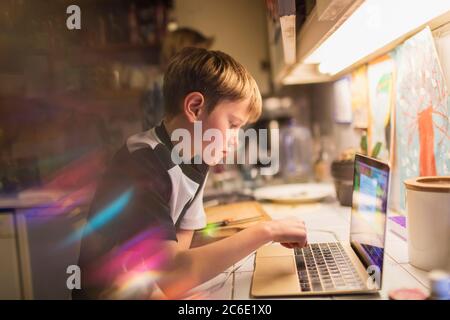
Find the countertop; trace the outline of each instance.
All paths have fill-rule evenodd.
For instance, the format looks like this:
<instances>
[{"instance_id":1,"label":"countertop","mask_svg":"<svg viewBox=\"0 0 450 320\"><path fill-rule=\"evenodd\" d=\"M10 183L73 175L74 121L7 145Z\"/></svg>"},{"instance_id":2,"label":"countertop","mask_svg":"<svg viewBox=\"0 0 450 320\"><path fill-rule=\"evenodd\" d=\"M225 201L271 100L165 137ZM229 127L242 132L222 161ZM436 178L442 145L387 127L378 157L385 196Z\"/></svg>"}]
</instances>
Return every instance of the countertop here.
<instances>
[{"instance_id":1,"label":"countertop","mask_svg":"<svg viewBox=\"0 0 450 320\"><path fill-rule=\"evenodd\" d=\"M293 216L303 219L307 226L309 242L333 242L337 240L344 242L349 242L351 207L341 207L337 201L329 201L320 203L292 205L285 205L262 203L263 207L273 220ZM311 297L283 298L278 299L388 299L389 290L404 288L418 288L427 294L429 292L427 276L427 272L417 269L408 263L408 251L407 242L392 232L389 226L392 222L388 220L385 253L385 261L383 275L382 290L376 294ZM252 299L250 291L254 266L254 252L247 257L216 277L194 289L193 292L199 293L202 299L238 299Z\"/></svg>"}]
</instances>

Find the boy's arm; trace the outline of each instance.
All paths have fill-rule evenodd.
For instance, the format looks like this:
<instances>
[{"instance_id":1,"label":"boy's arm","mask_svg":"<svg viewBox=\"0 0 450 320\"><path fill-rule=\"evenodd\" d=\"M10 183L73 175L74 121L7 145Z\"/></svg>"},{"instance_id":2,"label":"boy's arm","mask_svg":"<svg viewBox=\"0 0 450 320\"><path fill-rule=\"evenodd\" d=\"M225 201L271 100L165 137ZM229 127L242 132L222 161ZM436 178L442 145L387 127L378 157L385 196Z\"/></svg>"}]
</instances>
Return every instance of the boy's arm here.
<instances>
[{"instance_id":1,"label":"boy's arm","mask_svg":"<svg viewBox=\"0 0 450 320\"><path fill-rule=\"evenodd\" d=\"M183 250L185 250L189 249L193 238L194 232L194 230L188 230L180 229L176 232L176 236L178 241L178 247Z\"/></svg>"},{"instance_id":2,"label":"boy's arm","mask_svg":"<svg viewBox=\"0 0 450 320\"><path fill-rule=\"evenodd\" d=\"M239 261L263 245L273 241L290 243L301 247L305 245L306 241L306 230L303 221L296 219L287 219L264 222L244 230L228 238L200 247L187 250L180 250L178 244L174 241L166 241L165 245L171 257L165 271L157 283L168 298L176 298L189 290L219 274L235 263Z\"/></svg>"}]
</instances>

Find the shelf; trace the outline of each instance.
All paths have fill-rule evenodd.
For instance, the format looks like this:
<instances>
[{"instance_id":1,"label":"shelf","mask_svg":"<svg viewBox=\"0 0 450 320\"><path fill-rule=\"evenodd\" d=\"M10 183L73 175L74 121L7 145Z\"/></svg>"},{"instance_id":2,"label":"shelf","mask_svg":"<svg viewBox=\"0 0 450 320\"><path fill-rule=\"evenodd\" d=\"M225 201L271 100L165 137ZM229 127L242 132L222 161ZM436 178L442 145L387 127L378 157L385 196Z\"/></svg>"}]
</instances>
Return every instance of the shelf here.
<instances>
[{"instance_id":1,"label":"shelf","mask_svg":"<svg viewBox=\"0 0 450 320\"><path fill-rule=\"evenodd\" d=\"M79 50L86 50L91 52L104 53L111 53L115 54L118 53L141 52L159 52L161 46L155 45L140 44L120 43L115 44L108 44L104 46L94 47L84 47Z\"/></svg>"},{"instance_id":2,"label":"shelf","mask_svg":"<svg viewBox=\"0 0 450 320\"><path fill-rule=\"evenodd\" d=\"M152 65L159 65L160 50L160 46L152 45L136 45L125 43L123 44L110 44L105 46L93 47L84 47L74 48L73 51L80 62L88 64L97 63L99 59L114 60L118 60L124 62L142 63Z\"/></svg>"}]
</instances>

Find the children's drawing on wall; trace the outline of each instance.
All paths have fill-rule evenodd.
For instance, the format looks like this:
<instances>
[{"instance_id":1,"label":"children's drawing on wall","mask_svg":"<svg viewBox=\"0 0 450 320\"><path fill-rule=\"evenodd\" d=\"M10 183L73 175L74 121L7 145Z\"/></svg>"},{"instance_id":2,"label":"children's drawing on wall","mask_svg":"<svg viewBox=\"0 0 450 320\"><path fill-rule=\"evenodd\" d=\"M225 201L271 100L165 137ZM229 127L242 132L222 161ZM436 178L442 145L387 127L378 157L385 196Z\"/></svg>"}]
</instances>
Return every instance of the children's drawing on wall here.
<instances>
[{"instance_id":1,"label":"children's drawing on wall","mask_svg":"<svg viewBox=\"0 0 450 320\"><path fill-rule=\"evenodd\" d=\"M399 171L400 195L400 207L404 209L404 191L403 181L408 178L420 176L427 176L444 175L450 173L450 102L448 98L448 92L431 32L428 27L408 40L396 50L396 63L397 69L396 88L396 166Z\"/></svg>"},{"instance_id":2,"label":"children's drawing on wall","mask_svg":"<svg viewBox=\"0 0 450 320\"><path fill-rule=\"evenodd\" d=\"M382 145L378 158L386 160L389 160L389 153L391 141L391 112L393 104L393 87L394 61L387 55L379 58L369 64L367 72L368 82L369 105L368 145L370 150L380 141Z\"/></svg>"},{"instance_id":3,"label":"children's drawing on wall","mask_svg":"<svg viewBox=\"0 0 450 320\"><path fill-rule=\"evenodd\" d=\"M367 65L363 65L354 71L353 71L351 75L351 102L353 114L353 124L355 128L366 129L368 128L369 114L368 115L369 109L368 85L367 72Z\"/></svg>"}]
</instances>

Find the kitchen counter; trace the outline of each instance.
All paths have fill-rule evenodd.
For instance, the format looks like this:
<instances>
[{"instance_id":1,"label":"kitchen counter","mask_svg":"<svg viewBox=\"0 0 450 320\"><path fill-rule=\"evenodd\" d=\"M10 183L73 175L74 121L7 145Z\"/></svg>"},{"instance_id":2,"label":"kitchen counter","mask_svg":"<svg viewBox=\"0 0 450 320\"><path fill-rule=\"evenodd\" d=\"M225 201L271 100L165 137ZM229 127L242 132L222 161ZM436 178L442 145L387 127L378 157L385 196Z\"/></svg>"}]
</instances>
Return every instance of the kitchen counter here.
<instances>
[{"instance_id":1,"label":"kitchen counter","mask_svg":"<svg viewBox=\"0 0 450 320\"><path fill-rule=\"evenodd\" d=\"M14 195L0 195L0 249L4 258L0 266L0 299L25 299L42 298L65 299L69 292L65 286L65 269L68 265L76 263L79 249L75 246L58 251L58 259L51 259L55 254L54 247L82 222L84 209L92 196L91 187L74 190L51 190L45 189L24 191ZM48 285L52 280L57 284L52 286ZM47 288L57 288L52 291ZM40 276L34 278L32 274Z\"/></svg>"},{"instance_id":2,"label":"kitchen counter","mask_svg":"<svg viewBox=\"0 0 450 320\"><path fill-rule=\"evenodd\" d=\"M0 198L0 231L4 233L3 241L8 241L12 243L10 253L11 257L8 261L13 262L6 273L10 275L9 279L11 283L8 288L3 288L8 298L29 299L34 299L29 255L28 238L25 216L31 215L30 208L42 207L44 213L60 215L59 209L54 212L45 206L64 203L65 213L71 215L73 207L68 201L79 197L67 197L67 193L59 194L40 194L24 195L17 197ZM298 217L305 221L308 231L308 239L309 243L318 242L349 241L350 221L350 207L341 207L335 199L329 199L324 202L307 204L289 205L262 203L264 210L274 219L279 219L291 216ZM279 298L280 299L388 299L389 290L401 288L418 288L427 294L429 290L427 273L416 268L408 263L408 253L407 242L391 231L388 220L385 261L385 268L383 276L383 287L379 294L371 295L352 295L338 296ZM196 288L192 291L199 293L201 299L252 299L250 291L254 266L254 253L253 253L216 277ZM20 274L13 277L18 269Z\"/></svg>"},{"instance_id":3,"label":"kitchen counter","mask_svg":"<svg viewBox=\"0 0 450 320\"><path fill-rule=\"evenodd\" d=\"M299 217L305 221L308 231L308 239L309 243L318 242L332 242L337 240L343 242L349 242L351 207L341 207L337 201L330 201L320 203L295 205L263 204L264 210L274 219L279 219L291 216ZM389 290L403 288L418 288L425 293L429 292L427 277L427 273L414 267L408 263L408 253L407 242L392 232L388 221L386 242L382 289L379 293L375 294L311 297L277 298L281 299L388 299ZM203 299L252 299L250 291L254 266L254 252L252 254L216 277L196 288L192 291L201 293Z\"/></svg>"},{"instance_id":4,"label":"kitchen counter","mask_svg":"<svg viewBox=\"0 0 450 320\"><path fill-rule=\"evenodd\" d=\"M14 209L18 213L22 213L24 212L16 209L41 208L48 208L55 207L61 201L65 199L74 194L78 190L67 190L63 191L57 190L39 190L33 191L23 191L15 195L0 195L0 210L7 211L5 210Z\"/></svg>"}]
</instances>

